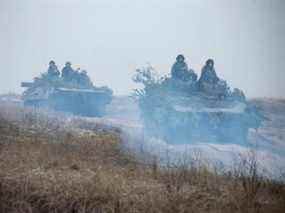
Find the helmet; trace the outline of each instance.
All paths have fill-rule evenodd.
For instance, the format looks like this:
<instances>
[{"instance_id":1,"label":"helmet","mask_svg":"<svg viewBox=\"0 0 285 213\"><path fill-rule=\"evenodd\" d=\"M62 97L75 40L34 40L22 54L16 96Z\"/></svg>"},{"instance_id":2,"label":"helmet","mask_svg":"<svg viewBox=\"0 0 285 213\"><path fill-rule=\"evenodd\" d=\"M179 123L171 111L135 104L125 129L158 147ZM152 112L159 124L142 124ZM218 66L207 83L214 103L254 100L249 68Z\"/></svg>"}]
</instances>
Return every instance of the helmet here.
<instances>
[{"instance_id":1,"label":"helmet","mask_svg":"<svg viewBox=\"0 0 285 213\"><path fill-rule=\"evenodd\" d=\"M206 61L206 65L208 65L212 64L213 67L214 63L214 60L213 59L209 59Z\"/></svg>"},{"instance_id":2,"label":"helmet","mask_svg":"<svg viewBox=\"0 0 285 213\"><path fill-rule=\"evenodd\" d=\"M69 61L65 63L65 66L71 66L71 61L70 63Z\"/></svg>"},{"instance_id":3,"label":"helmet","mask_svg":"<svg viewBox=\"0 0 285 213\"><path fill-rule=\"evenodd\" d=\"M49 63L49 65L55 65L55 63L52 59Z\"/></svg>"},{"instance_id":4,"label":"helmet","mask_svg":"<svg viewBox=\"0 0 285 213\"><path fill-rule=\"evenodd\" d=\"M185 58L182 54L179 54L176 58L177 62L179 59L182 59L184 62Z\"/></svg>"}]
</instances>

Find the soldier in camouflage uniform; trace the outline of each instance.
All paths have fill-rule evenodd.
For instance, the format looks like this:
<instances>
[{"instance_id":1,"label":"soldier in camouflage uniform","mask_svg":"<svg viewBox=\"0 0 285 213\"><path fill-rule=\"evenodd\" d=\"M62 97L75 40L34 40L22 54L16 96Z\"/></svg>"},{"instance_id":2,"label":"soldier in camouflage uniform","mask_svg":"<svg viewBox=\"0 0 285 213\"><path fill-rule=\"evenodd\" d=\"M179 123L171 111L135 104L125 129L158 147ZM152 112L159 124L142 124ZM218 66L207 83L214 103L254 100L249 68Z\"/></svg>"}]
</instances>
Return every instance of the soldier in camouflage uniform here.
<instances>
[{"instance_id":1,"label":"soldier in camouflage uniform","mask_svg":"<svg viewBox=\"0 0 285 213\"><path fill-rule=\"evenodd\" d=\"M66 62L65 66L62 70L62 76L63 80L67 82L71 82L73 78L75 72L71 66L71 63L70 62Z\"/></svg>"},{"instance_id":2,"label":"soldier in camouflage uniform","mask_svg":"<svg viewBox=\"0 0 285 213\"><path fill-rule=\"evenodd\" d=\"M49 62L49 68L48 66L47 76L50 78L55 78L59 77L60 73L54 61L53 60Z\"/></svg>"},{"instance_id":3,"label":"soldier in camouflage uniform","mask_svg":"<svg viewBox=\"0 0 285 213\"><path fill-rule=\"evenodd\" d=\"M176 57L176 61L172 67L171 71L171 75L173 79L180 80L185 82L190 81L195 81L197 80L197 76L193 70L192 69L188 69L188 66L185 61L185 57L183 55L179 55Z\"/></svg>"},{"instance_id":4,"label":"soldier in camouflage uniform","mask_svg":"<svg viewBox=\"0 0 285 213\"><path fill-rule=\"evenodd\" d=\"M84 70L80 72L79 75L79 84L84 87L89 88L93 86L93 85L88 75L86 74L88 73Z\"/></svg>"},{"instance_id":5,"label":"soldier in camouflage uniform","mask_svg":"<svg viewBox=\"0 0 285 213\"><path fill-rule=\"evenodd\" d=\"M199 89L207 94L216 96L219 98L223 98L227 96L230 91L229 92L229 88L226 82L218 77L214 68L214 63L213 59L208 59L206 62L205 66L202 68L202 72L199 81L198 80Z\"/></svg>"},{"instance_id":6,"label":"soldier in camouflage uniform","mask_svg":"<svg viewBox=\"0 0 285 213\"><path fill-rule=\"evenodd\" d=\"M212 59L208 59L206 62L205 66L202 69L201 78L200 76L199 83L201 84L205 82L213 84L215 84L219 81L219 77L218 79L216 72L214 68L214 61Z\"/></svg>"}]
</instances>

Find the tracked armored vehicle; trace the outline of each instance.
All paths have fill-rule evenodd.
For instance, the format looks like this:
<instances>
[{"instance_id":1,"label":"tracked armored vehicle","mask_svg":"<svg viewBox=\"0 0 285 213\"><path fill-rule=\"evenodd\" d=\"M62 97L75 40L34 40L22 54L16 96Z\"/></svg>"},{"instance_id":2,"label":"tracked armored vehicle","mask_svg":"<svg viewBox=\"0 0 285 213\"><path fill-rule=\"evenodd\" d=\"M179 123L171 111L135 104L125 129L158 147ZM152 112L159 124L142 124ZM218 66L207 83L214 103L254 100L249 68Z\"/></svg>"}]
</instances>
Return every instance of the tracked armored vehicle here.
<instances>
[{"instance_id":1,"label":"tracked armored vehicle","mask_svg":"<svg viewBox=\"0 0 285 213\"><path fill-rule=\"evenodd\" d=\"M186 72L187 81L185 78L165 77L161 78L154 74L152 68L146 68L139 70L138 69L133 81L142 83L144 87L135 91L135 97L138 101L145 132L148 136L160 138L170 143L174 144L178 143L183 144L200 142L221 143L230 143L245 144L247 141L248 132L250 128L258 128L261 124L263 117L256 108L248 103L242 91L238 89L231 90L225 81L219 79L215 82L205 81L201 80L202 76L197 81L197 75L190 71Z\"/></svg>"},{"instance_id":2,"label":"tracked armored vehicle","mask_svg":"<svg viewBox=\"0 0 285 213\"><path fill-rule=\"evenodd\" d=\"M112 99L112 90L106 87L95 87L90 80L85 71L81 72L70 69L69 78L65 76L57 71L57 67L54 68L54 61L52 66L50 62L49 71L41 75L41 77L35 78L33 82L22 82L21 86L26 88L22 96L25 106L42 107L58 111L70 113L75 115L96 117L104 115L106 105L110 103Z\"/></svg>"}]
</instances>

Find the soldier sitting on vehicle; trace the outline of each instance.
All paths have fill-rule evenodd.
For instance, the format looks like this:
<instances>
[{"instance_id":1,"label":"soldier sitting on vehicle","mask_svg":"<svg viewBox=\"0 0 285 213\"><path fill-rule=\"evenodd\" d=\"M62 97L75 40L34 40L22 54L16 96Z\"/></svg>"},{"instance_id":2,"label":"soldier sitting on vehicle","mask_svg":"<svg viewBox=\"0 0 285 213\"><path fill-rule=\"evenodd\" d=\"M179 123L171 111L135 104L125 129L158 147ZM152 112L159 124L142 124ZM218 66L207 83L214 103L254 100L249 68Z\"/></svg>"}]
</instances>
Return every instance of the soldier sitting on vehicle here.
<instances>
[{"instance_id":1,"label":"soldier sitting on vehicle","mask_svg":"<svg viewBox=\"0 0 285 213\"><path fill-rule=\"evenodd\" d=\"M212 59L208 59L206 62L205 66L202 69L201 78L200 76L199 83L207 82L208 83L216 84L219 80L219 78L218 78L214 68L214 61Z\"/></svg>"},{"instance_id":2,"label":"soldier sitting on vehicle","mask_svg":"<svg viewBox=\"0 0 285 213\"><path fill-rule=\"evenodd\" d=\"M55 78L59 77L60 73L54 61L53 60L49 62L49 68L48 66L47 76L50 78Z\"/></svg>"},{"instance_id":3,"label":"soldier sitting on vehicle","mask_svg":"<svg viewBox=\"0 0 285 213\"><path fill-rule=\"evenodd\" d=\"M92 82L87 74L88 73L84 70L80 72L79 75L79 84L84 87L89 88L93 86Z\"/></svg>"},{"instance_id":4,"label":"soldier sitting on vehicle","mask_svg":"<svg viewBox=\"0 0 285 213\"><path fill-rule=\"evenodd\" d=\"M183 55L179 55L176 57L176 61L172 67L171 71L171 75L173 79L180 80L186 82L191 81L195 81L197 80L197 76L193 70L192 69L188 69L188 67L185 61L185 57Z\"/></svg>"},{"instance_id":5,"label":"soldier sitting on vehicle","mask_svg":"<svg viewBox=\"0 0 285 213\"><path fill-rule=\"evenodd\" d=\"M202 69L201 75L199 81L198 80L199 88L200 90L207 93L211 95L216 95L221 98L227 96L229 91L228 92L229 89L227 85L226 81L219 79L214 68L214 63L213 59L208 59L206 62L205 66Z\"/></svg>"},{"instance_id":6,"label":"soldier sitting on vehicle","mask_svg":"<svg viewBox=\"0 0 285 213\"><path fill-rule=\"evenodd\" d=\"M77 85L80 86L80 68L76 68L78 69L74 70L71 81L72 83Z\"/></svg>"},{"instance_id":7,"label":"soldier sitting on vehicle","mask_svg":"<svg viewBox=\"0 0 285 213\"><path fill-rule=\"evenodd\" d=\"M63 80L67 82L71 82L73 78L75 72L71 66L71 63L70 62L66 62L65 66L62 70L62 76Z\"/></svg>"}]
</instances>

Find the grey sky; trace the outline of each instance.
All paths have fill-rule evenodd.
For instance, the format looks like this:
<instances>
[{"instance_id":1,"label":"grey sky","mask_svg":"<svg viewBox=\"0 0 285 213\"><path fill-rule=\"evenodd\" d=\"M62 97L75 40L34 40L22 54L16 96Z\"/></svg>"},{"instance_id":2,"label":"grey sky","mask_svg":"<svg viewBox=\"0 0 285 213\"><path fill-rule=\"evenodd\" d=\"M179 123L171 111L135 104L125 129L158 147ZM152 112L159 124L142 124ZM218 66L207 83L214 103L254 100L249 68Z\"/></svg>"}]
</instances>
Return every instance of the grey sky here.
<instances>
[{"instance_id":1,"label":"grey sky","mask_svg":"<svg viewBox=\"0 0 285 213\"><path fill-rule=\"evenodd\" d=\"M98 85L107 85L114 89L116 94L128 94L136 86L131 79L136 67L140 67L149 62L162 74L167 74L177 54L182 53L186 56L189 65L199 74L202 66L207 58L214 58L216 62L216 70L220 76L228 81L231 86L241 88L250 96L264 96L285 97L285 0L146 0L142 1L128 0L0 0L0 60L1 64L0 77L0 93L12 91L20 92L20 82L29 80L47 69L47 63L53 58L60 68L67 61L71 61L75 67L86 69L94 82Z\"/></svg>"}]
</instances>

